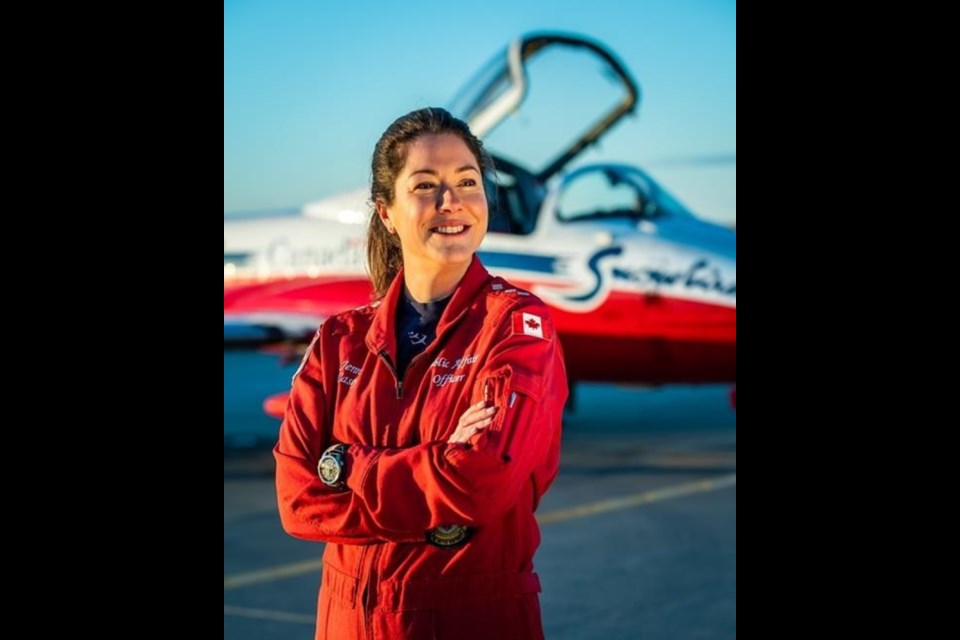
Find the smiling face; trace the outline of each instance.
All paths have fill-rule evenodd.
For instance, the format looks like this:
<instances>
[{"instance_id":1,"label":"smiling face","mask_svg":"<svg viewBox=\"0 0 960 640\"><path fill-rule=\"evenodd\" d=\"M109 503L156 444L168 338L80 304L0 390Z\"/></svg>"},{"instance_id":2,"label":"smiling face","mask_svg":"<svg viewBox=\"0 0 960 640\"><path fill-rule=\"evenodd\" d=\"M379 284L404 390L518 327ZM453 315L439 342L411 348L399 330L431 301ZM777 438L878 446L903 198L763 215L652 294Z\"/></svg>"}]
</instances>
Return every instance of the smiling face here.
<instances>
[{"instance_id":1,"label":"smiling face","mask_svg":"<svg viewBox=\"0 0 960 640\"><path fill-rule=\"evenodd\" d=\"M395 182L393 203L377 202L377 212L389 231L399 236L407 278L414 276L431 278L455 276L457 282L469 265L487 230L488 212L480 165L477 159L457 134L424 134L411 142L407 151L406 161Z\"/></svg>"}]
</instances>

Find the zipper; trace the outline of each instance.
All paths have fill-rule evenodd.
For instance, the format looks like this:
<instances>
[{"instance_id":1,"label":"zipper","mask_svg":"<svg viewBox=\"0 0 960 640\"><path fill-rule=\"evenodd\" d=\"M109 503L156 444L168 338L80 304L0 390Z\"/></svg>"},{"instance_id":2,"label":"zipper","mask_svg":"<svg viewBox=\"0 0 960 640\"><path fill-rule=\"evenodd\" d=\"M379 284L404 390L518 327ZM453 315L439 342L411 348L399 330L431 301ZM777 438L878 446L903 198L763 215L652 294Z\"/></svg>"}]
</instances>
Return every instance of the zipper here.
<instances>
[{"instance_id":1,"label":"zipper","mask_svg":"<svg viewBox=\"0 0 960 640\"><path fill-rule=\"evenodd\" d=\"M362 578L362 573L364 565L364 560L368 552L369 546L363 546L360 551L357 569L357 585L356 589L359 590ZM361 593L354 592L354 601L359 600L362 613L365 617L364 604L366 597L366 587Z\"/></svg>"},{"instance_id":2,"label":"zipper","mask_svg":"<svg viewBox=\"0 0 960 640\"><path fill-rule=\"evenodd\" d=\"M387 351L382 350L377 354L386 365L396 380L396 397L399 401L403 396L403 383L408 373L416 362L424 356L430 348L431 344L422 352L413 357L408 364L403 376L399 377Z\"/></svg>"},{"instance_id":3,"label":"zipper","mask_svg":"<svg viewBox=\"0 0 960 640\"><path fill-rule=\"evenodd\" d=\"M369 639L373 639L373 608L376 604L374 595L377 587L377 561L380 555L381 544L364 546L360 551L359 573L366 573L367 579L363 586L363 590L360 594L359 600L360 614L363 620L363 636ZM367 550L373 547L373 551L369 556L369 570L364 571L364 558L368 557Z\"/></svg>"},{"instance_id":4,"label":"zipper","mask_svg":"<svg viewBox=\"0 0 960 640\"><path fill-rule=\"evenodd\" d=\"M378 586L378 573L376 564L382 545L378 544L374 547L369 563L369 569L367 572L367 580L361 598L360 606L363 618L363 625L365 637L370 640L373 639L372 625L373 611L376 590Z\"/></svg>"},{"instance_id":5,"label":"zipper","mask_svg":"<svg viewBox=\"0 0 960 640\"><path fill-rule=\"evenodd\" d=\"M398 376L395 368L390 358L389 353L384 349L377 353L380 358L388 368L396 380L396 396L398 400L402 398L402 381Z\"/></svg>"}]
</instances>

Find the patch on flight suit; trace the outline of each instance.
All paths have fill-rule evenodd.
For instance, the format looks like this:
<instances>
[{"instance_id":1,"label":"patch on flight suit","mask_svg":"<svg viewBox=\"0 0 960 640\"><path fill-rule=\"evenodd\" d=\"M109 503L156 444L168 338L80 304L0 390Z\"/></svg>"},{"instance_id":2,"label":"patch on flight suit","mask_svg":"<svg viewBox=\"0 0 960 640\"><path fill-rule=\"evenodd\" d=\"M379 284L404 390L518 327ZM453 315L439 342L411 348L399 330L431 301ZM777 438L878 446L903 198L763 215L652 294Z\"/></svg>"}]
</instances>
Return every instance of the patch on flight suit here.
<instances>
[{"instance_id":1,"label":"patch on flight suit","mask_svg":"<svg viewBox=\"0 0 960 640\"><path fill-rule=\"evenodd\" d=\"M427 532L426 537L428 542L442 548L450 548L463 545L468 540L472 532L470 528L459 525L449 525L445 526L439 526Z\"/></svg>"},{"instance_id":2,"label":"patch on flight suit","mask_svg":"<svg viewBox=\"0 0 960 640\"><path fill-rule=\"evenodd\" d=\"M514 311L512 314L512 333L515 335L527 335L537 337L543 339L550 339L549 328L544 325L542 318L538 315L520 311Z\"/></svg>"}]
</instances>

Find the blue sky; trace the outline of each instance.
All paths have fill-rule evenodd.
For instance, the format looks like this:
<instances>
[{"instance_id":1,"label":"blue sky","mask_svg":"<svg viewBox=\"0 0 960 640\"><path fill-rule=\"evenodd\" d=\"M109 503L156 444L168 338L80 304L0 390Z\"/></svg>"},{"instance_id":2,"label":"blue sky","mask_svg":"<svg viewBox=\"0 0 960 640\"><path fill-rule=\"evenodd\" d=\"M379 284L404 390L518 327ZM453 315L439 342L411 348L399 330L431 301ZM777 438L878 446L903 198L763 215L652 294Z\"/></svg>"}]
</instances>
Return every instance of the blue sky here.
<instances>
[{"instance_id":1,"label":"blue sky","mask_svg":"<svg viewBox=\"0 0 960 640\"><path fill-rule=\"evenodd\" d=\"M446 105L471 74L516 36L533 31L563 31L586 35L604 44L617 55L638 82L643 96L636 117L623 122L575 164L604 160L638 164L702 217L727 224L736 223L736 6L733 0L486 0L474 3L368 0L224 0L224 211L294 207L368 182L371 149L386 126L402 113L427 105Z\"/></svg>"}]
</instances>

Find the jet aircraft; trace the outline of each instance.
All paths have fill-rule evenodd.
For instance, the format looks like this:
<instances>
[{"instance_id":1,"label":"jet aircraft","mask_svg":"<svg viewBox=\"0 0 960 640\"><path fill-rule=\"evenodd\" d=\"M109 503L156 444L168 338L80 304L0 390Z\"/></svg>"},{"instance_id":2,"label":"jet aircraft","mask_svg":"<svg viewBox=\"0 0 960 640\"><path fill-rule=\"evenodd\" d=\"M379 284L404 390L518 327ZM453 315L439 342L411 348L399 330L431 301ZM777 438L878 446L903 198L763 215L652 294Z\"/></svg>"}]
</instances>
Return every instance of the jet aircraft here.
<instances>
[{"instance_id":1,"label":"jet aircraft","mask_svg":"<svg viewBox=\"0 0 960 640\"><path fill-rule=\"evenodd\" d=\"M556 329L563 346L570 380L643 384L736 382L736 231L698 218L639 167L618 163L597 163L570 169L571 162L637 109L640 94L635 81L616 56L597 41L569 34L537 33L517 39L479 71L449 105L484 142L496 162L496 172L487 185L491 225L478 254L488 270L539 296L552 307ZM224 349L296 343L302 350L326 316L369 303L372 292L364 269L368 189L362 188L307 204L299 210L266 215L224 217ZM598 69L606 106L558 150L547 144L559 139L556 114L548 115L550 135L527 140L511 132L534 128L527 107L537 80L562 80L585 59L586 68ZM538 99L548 112L564 111L553 94ZM286 393L273 397L265 406L274 415L281 412ZM583 108L572 109L571 118L583 117ZM520 161L525 151L534 161Z\"/></svg>"}]
</instances>

